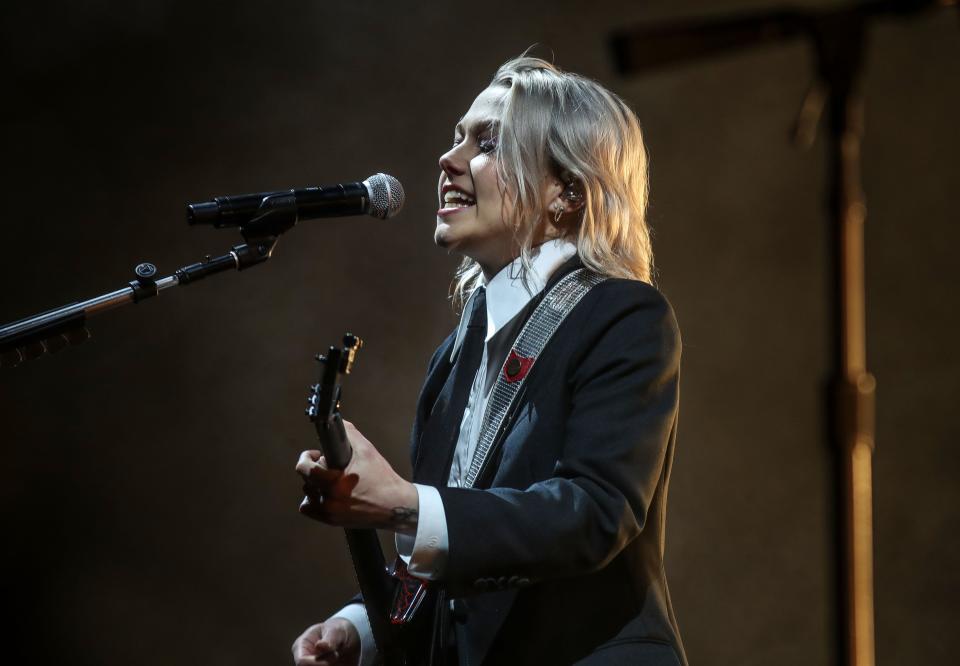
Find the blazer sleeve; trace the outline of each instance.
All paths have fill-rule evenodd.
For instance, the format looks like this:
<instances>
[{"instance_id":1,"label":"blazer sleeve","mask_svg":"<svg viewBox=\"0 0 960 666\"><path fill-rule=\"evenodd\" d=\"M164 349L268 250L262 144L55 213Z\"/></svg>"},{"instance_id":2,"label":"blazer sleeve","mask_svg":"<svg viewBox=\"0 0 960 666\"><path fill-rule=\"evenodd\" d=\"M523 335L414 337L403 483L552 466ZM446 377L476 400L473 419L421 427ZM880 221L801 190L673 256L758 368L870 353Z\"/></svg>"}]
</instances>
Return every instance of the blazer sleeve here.
<instances>
[{"instance_id":1,"label":"blazer sleeve","mask_svg":"<svg viewBox=\"0 0 960 666\"><path fill-rule=\"evenodd\" d=\"M642 531L651 502L658 485L677 416L681 341L673 311L660 292L644 283L612 280L593 289L600 292L589 316L591 330L599 319L599 333L588 337L589 346L572 364L568 376L570 396L562 451L551 476L524 489L502 488L480 489L440 488L449 531L449 553L444 580L452 588L467 588L479 577L520 576L531 581L582 574L602 568ZM538 446L532 440L523 446Z\"/></svg>"}]
</instances>

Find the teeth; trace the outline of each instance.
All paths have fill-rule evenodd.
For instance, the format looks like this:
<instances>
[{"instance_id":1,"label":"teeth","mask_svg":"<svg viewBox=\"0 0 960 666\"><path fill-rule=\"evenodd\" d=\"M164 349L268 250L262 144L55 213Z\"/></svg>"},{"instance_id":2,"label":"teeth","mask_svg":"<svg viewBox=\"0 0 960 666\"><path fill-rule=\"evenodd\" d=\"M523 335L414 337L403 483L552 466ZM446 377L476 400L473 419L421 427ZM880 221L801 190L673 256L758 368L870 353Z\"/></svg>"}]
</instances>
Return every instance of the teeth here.
<instances>
[{"instance_id":1,"label":"teeth","mask_svg":"<svg viewBox=\"0 0 960 666\"><path fill-rule=\"evenodd\" d=\"M467 195L457 190L449 190L444 195L444 205L455 204L459 207L474 205L475 201Z\"/></svg>"}]
</instances>

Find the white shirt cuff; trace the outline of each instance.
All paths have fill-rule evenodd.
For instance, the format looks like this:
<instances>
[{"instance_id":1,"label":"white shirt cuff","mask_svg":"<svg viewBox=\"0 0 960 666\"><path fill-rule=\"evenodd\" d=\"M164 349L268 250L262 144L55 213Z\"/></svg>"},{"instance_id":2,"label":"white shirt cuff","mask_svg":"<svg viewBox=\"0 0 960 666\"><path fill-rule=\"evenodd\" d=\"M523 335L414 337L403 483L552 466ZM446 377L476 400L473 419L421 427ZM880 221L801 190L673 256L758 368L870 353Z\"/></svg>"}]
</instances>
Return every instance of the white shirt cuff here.
<instances>
[{"instance_id":1,"label":"white shirt cuff","mask_svg":"<svg viewBox=\"0 0 960 666\"><path fill-rule=\"evenodd\" d=\"M372 666L377 656L377 650L368 616L365 607L362 603L353 603L346 606L330 617L332 618L342 618L352 623L357 630L360 637L361 652L358 666Z\"/></svg>"},{"instance_id":2,"label":"white shirt cuff","mask_svg":"<svg viewBox=\"0 0 960 666\"><path fill-rule=\"evenodd\" d=\"M432 486L413 484L417 491L419 504L417 530L415 536L396 534L395 539L396 548L399 556L406 564L410 574L428 580L435 580L442 576L449 548L447 526L443 504L438 489Z\"/></svg>"}]
</instances>

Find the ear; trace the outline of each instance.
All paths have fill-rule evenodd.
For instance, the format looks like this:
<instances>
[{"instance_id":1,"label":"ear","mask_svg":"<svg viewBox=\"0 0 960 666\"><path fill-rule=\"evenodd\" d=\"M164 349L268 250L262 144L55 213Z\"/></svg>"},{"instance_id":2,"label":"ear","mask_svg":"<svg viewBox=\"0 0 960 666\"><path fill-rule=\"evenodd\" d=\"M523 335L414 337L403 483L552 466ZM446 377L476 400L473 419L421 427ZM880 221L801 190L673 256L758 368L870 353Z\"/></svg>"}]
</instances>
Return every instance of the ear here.
<instances>
[{"instance_id":1,"label":"ear","mask_svg":"<svg viewBox=\"0 0 960 666\"><path fill-rule=\"evenodd\" d=\"M557 178L551 178L548 187L546 200L548 210L554 215L558 209L562 210L561 216L566 216L581 209L585 202L581 186L575 179L571 178L565 181Z\"/></svg>"}]
</instances>

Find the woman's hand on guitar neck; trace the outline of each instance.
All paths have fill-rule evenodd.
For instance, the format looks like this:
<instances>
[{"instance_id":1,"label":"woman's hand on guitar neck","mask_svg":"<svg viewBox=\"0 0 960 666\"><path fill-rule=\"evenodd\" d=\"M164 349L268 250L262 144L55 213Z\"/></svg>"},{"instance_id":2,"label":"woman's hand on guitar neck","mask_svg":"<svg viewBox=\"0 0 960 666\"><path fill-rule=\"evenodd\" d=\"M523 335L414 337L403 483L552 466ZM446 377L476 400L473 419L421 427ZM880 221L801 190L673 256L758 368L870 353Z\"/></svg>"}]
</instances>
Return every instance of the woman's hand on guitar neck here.
<instances>
[{"instance_id":1,"label":"woman's hand on guitar neck","mask_svg":"<svg viewBox=\"0 0 960 666\"><path fill-rule=\"evenodd\" d=\"M343 421L353 453L348 466L343 470L329 469L321 452L317 450L303 451L295 468L303 479L305 496L300 506L300 513L328 524L342 527L384 529L406 534L416 534L419 503L416 488L398 474L367 439L349 421Z\"/></svg>"},{"instance_id":2,"label":"woman's hand on guitar neck","mask_svg":"<svg viewBox=\"0 0 960 666\"><path fill-rule=\"evenodd\" d=\"M334 617L323 623L313 625L296 639L292 647L295 666L358 666L361 654L359 633L352 623L342 617Z\"/></svg>"}]
</instances>

